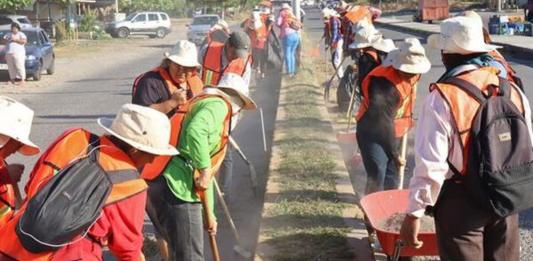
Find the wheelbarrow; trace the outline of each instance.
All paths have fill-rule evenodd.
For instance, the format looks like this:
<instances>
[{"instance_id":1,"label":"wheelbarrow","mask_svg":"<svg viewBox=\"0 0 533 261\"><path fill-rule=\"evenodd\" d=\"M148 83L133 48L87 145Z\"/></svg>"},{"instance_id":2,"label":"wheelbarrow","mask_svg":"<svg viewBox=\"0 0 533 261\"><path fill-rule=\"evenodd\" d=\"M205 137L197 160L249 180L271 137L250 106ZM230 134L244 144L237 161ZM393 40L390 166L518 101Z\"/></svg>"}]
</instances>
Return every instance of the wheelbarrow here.
<instances>
[{"instance_id":1,"label":"wheelbarrow","mask_svg":"<svg viewBox=\"0 0 533 261\"><path fill-rule=\"evenodd\" d=\"M434 232L427 232L421 231L418 236L419 240L423 241L423 246L418 249L411 247L404 246L400 240L399 231L390 231L383 225L388 218L398 213L406 213L408 202L409 190L389 190L374 193L364 196L360 202L364 212L372 227L375 229L377 237L382 248L382 252L388 256L389 260L396 261L401 257L424 256L434 256L438 255L436 235Z\"/></svg>"}]
</instances>

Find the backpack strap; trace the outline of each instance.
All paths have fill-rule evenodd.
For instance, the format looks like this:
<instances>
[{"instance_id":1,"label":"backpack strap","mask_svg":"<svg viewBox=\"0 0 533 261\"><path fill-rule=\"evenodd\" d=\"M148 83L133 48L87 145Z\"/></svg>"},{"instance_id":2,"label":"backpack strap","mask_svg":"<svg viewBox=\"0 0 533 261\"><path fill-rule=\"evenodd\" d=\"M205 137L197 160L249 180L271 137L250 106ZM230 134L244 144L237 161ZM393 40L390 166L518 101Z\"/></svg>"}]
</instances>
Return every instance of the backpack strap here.
<instances>
[{"instance_id":1,"label":"backpack strap","mask_svg":"<svg viewBox=\"0 0 533 261\"><path fill-rule=\"evenodd\" d=\"M500 95L506 98L511 99L511 83L506 79L502 77L499 77L499 95Z\"/></svg>"},{"instance_id":2,"label":"backpack strap","mask_svg":"<svg viewBox=\"0 0 533 261\"><path fill-rule=\"evenodd\" d=\"M448 78L442 81L442 83L449 84L451 84L458 87L472 97L477 101L480 103L482 103L487 100L485 94L474 85L467 81L459 78L453 77L452 78Z\"/></svg>"},{"instance_id":3,"label":"backpack strap","mask_svg":"<svg viewBox=\"0 0 533 261\"><path fill-rule=\"evenodd\" d=\"M99 136L94 134L90 133L88 145L87 150L88 155L90 152L91 154L89 156L93 161L98 162L99 158L99 152L100 140ZM91 153L93 151L94 149L94 153Z\"/></svg>"}]
</instances>

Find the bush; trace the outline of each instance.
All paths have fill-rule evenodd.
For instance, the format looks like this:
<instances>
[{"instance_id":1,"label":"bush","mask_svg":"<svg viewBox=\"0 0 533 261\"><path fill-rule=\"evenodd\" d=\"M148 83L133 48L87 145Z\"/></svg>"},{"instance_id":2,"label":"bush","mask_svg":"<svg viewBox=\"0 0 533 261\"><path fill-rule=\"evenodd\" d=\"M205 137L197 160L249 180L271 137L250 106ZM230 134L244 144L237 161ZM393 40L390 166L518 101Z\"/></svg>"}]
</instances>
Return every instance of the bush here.
<instances>
[{"instance_id":1,"label":"bush","mask_svg":"<svg viewBox=\"0 0 533 261\"><path fill-rule=\"evenodd\" d=\"M68 36L68 30L67 30L65 21L60 20L60 21L55 22L54 26L55 28L55 34L56 40L57 42L61 42L65 40Z\"/></svg>"},{"instance_id":2,"label":"bush","mask_svg":"<svg viewBox=\"0 0 533 261\"><path fill-rule=\"evenodd\" d=\"M89 32L94 31L94 29L97 24L97 15L96 11L87 11L80 21L79 31L82 32Z\"/></svg>"}]
</instances>

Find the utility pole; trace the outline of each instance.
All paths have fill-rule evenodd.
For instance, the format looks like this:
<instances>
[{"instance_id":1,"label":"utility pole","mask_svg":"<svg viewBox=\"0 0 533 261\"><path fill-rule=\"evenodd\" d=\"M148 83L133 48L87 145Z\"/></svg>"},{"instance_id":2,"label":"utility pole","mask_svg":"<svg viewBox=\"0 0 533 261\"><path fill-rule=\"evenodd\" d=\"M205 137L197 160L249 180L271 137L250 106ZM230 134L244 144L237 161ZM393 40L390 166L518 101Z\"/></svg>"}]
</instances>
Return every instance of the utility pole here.
<instances>
[{"instance_id":1,"label":"utility pole","mask_svg":"<svg viewBox=\"0 0 533 261\"><path fill-rule=\"evenodd\" d=\"M300 2L302 1L298 0L292 0L292 5L293 3L292 7L293 5L294 14L297 18L299 22L301 20L301 16L300 9L301 9Z\"/></svg>"},{"instance_id":2,"label":"utility pole","mask_svg":"<svg viewBox=\"0 0 533 261\"><path fill-rule=\"evenodd\" d=\"M119 0L115 0L115 5L116 9L115 7L115 13L118 13L119 11Z\"/></svg>"}]
</instances>

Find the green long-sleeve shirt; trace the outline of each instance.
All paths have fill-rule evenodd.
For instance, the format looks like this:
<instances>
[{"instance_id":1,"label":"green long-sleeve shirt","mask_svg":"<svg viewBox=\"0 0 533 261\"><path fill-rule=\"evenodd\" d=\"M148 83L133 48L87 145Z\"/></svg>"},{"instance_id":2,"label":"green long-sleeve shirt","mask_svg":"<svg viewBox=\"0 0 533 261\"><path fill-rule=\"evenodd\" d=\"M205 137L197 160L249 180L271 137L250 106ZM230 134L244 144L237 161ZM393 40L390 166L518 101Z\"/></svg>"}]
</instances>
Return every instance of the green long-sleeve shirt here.
<instances>
[{"instance_id":1,"label":"green long-sleeve shirt","mask_svg":"<svg viewBox=\"0 0 533 261\"><path fill-rule=\"evenodd\" d=\"M193 179L194 169L205 169L211 167L211 156L220 149L222 133L224 129L224 121L229 109L225 101L218 97L209 97L194 103L185 117L183 123L178 148L180 155L173 157L163 174L172 193L178 198L187 202L198 202L200 201L194 189L194 183ZM214 218L214 195L213 186L212 182L207 190L206 194L210 207L210 211Z\"/></svg>"}]
</instances>

